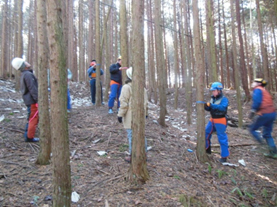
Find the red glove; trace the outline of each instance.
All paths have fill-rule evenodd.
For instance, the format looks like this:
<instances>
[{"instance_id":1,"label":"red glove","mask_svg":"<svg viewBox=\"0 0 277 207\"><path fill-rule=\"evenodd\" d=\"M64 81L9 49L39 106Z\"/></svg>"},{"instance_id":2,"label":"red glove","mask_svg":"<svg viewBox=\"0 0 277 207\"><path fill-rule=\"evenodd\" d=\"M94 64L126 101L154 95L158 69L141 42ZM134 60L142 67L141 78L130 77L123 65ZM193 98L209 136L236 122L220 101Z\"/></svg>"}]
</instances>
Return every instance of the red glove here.
<instances>
[{"instance_id":1,"label":"red glove","mask_svg":"<svg viewBox=\"0 0 277 207\"><path fill-rule=\"evenodd\" d=\"M38 103L37 103L35 105L38 109Z\"/></svg>"}]
</instances>

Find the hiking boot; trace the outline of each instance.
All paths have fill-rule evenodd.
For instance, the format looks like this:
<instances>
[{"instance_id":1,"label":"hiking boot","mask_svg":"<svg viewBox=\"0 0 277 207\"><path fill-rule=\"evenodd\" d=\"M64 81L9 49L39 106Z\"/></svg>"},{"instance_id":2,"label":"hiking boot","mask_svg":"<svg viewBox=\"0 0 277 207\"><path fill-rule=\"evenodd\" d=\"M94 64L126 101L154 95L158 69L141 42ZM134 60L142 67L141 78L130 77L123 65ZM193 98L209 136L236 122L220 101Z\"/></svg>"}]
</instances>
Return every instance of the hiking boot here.
<instances>
[{"instance_id":1,"label":"hiking boot","mask_svg":"<svg viewBox=\"0 0 277 207\"><path fill-rule=\"evenodd\" d=\"M111 109L109 109L108 113L111 114L113 114L113 110Z\"/></svg>"},{"instance_id":2,"label":"hiking boot","mask_svg":"<svg viewBox=\"0 0 277 207\"><path fill-rule=\"evenodd\" d=\"M277 153L264 153L264 156L275 159L277 159Z\"/></svg>"},{"instance_id":3,"label":"hiking boot","mask_svg":"<svg viewBox=\"0 0 277 207\"><path fill-rule=\"evenodd\" d=\"M131 163L131 156L126 156L124 159L126 162Z\"/></svg>"},{"instance_id":4,"label":"hiking boot","mask_svg":"<svg viewBox=\"0 0 277 207\"><path fill-rule=\"evenodd\" d=\"M227 162L227 158L221 158L220 157L219 162L223 163Z\"/></svg>"},{"instance_id":5,"label":"hiking boot","mask_svg":"<svg viewBox=\"0 0 277 207\"><path fill-rule=\"evenodd\" d=\"M206 150L206 152L207 154L211 154L211 147L209 146Z\"/></svg>"},{"instance_id":6,"label":"hiking boot","mask_svg":"<svg viewBox=\"0 0 277 207\"><path fill-rule=\"evenodd\" d=\"M35 138L29 139L31 138L27 138L26 137L25 142L39 142L39 138Z\"/></svg>"}]
</instances>

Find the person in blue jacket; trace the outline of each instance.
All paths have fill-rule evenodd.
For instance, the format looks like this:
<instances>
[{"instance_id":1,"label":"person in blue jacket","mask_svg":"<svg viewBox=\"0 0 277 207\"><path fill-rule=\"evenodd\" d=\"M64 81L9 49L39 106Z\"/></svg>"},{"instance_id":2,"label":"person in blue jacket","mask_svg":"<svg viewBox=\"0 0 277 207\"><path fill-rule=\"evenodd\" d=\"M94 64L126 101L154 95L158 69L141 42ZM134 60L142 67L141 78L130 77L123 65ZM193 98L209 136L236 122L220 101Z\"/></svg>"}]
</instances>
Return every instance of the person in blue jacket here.
<instances>
[{"instance_id":1,"label":"person in blue jacket","mask_svg":"<svg viewBox=\"0 0 277 207\"><path fill-rule=\"evenodd\" d=\"M219 82L214 82L211 86L210 91L212 91L211 101L204 104L204 108L205 110L210 112L211 116L211 117L207 125L205 130L206 148L206 153L211 154L211 143L212 133L216 131L217 133L219 144L220 142L221 154L220 152L221 158L218 160L222 163L227 162L227 158L229 155L228 137L226 133L227 123L227 121L226 116L229 102L227 98L223 95L222 88L223 90L223 85Z\"/></svg>"},{"instance_id":2,"label":"person in blue jacket","mask_svg":"<svg viewBox=\"0 0 277 207\"><path fill-rule=\"evenodd\" d=\"M92 60L90 64L90 66L87 71L88 75L90 79L90 85L91 97L91 101L94 106L95 104L96 88L96 64L97 66L96 60ZM102 105L104 104L103 101L103 97L102 84L100 80L101 94L101 99ZM103 75L104 73L102 69L100 69L100 75Z\"/></svg>"},{"instance_id":3,"label":"person in blue jacket","mask_svg":"<svg viewBox=\"0 0 277 207\"><path fill-rule=\"evenodd\" d=\"M253 101L249 118L254 122L250 126L249 130L251 134L260 144L264 144L264 139L265 139L269 148L269 153L265 153L264 156L272 158L277 159L277 149L271 134L273 129L273 124L275 120L276 116L276 110L271 96L269 92L265 88L267 81L261 78L256 78L252 84L253 92L252 99ZM263 129L262 138L258 131L257 131L261 126Z\"/></svg>"},{"instance_id":4,"label":"person in blue jacket","mask_svg":"<svg viewBox=\"0 0 277 207\"><path fill-rule=\"evenodd\" d=\"M111 92L109 96L109 100L108 103L109 109L108 113L110 114L114 114L113 113L112 107L113 109L115 99L117 99L117 110L119 110L120 104L119 99L121 91L122 85L122 70L125 70L129 68L127 67L122 67L121 64L121 56L119 56L116 63L111 65L109 69L110 69L110 80L111 78L110 84L110 88Z\"/></svg>"}]
</instances>

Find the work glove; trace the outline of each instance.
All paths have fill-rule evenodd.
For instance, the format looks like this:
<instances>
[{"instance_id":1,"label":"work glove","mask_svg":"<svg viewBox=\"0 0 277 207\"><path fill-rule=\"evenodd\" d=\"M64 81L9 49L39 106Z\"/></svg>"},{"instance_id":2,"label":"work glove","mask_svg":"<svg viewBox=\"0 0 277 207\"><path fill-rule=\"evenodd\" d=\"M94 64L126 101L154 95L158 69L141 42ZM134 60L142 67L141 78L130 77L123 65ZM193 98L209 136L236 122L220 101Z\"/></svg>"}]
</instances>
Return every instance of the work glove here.
<instances>
[{"instance_id":1,"label":"work glove","mask_svg":"<svg viewBox=\"0 0 277 207\"><path fill-rule=\"evenodd\" d=\"M35 105L38 109L38 103L37 103Z\"/></svg>"},{"instance_id":2,"label":"work glove","mask_svg":"<svg viewBox=\"0 0 277 207\"><path fill-rule=\"evenodd\" d=\"M211 104L208 102L204 104L204 106L205 108L210 107Z\"/></svg>"},{"instance_id":3,"label":"work glove","mask_svg":"<svg viewBox=\"0 0 277 207\"><path fill-rule=\"evenodd\" d=\"M118 117L118 122L121 123L122 123L122 117Z\"/></svg>"},{"instance_id":4,"label":"work glove","mask_svg":"<svg viewBox=\"0 0 277 207\"><path fill-rule=\"evenodd\" d=\"M145 118L146 118L147 120L148 116L147 114Z\"/></svg>"},{"instance_id":5,"label":"work glove","mask_svg":"<svg viewBox=\"0 0 277 207\"><path fill-rule=\"evenodd\" d=\"M253 119L255 115L255 111L251 110L250 114L249 115L249 119L253 120L251 119Z\"/></svg>"}]
</instances>

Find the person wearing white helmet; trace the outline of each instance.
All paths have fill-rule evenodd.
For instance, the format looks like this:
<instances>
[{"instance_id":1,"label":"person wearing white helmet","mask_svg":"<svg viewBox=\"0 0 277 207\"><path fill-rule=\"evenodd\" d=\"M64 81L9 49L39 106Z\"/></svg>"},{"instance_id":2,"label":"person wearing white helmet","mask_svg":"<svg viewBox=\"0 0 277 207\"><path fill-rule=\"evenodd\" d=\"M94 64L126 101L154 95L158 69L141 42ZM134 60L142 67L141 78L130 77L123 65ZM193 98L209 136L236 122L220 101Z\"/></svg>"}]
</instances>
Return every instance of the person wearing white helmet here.
<instances>
[{"instance_id":1,"label":"person wearing white helmet","mask_svg":"<svg viewBox=\"0 0 277 207\"><path fill-rule=\"evenodd\" d=\"M226 133L227 124L227 120L226 118L229 101L228 101L227 97L224 96L222 92L223 87L222 83L218 82L214 82L211 86L210 91L212 91L211 101L204 104L204 108L205 110L210 112L211 116L211 117L205 129L206 148L206 152L211 155L211 142L212 134L215 130L217 132L218 140L220 144L221 152L221 158L218 160L222 163L227 162L227 157L229 156L229 152L228 137Z\"/></svg>"},{"instance_id":2,"label":"person wearing white helmet","mask_svg":"<svg viewBox=\"0 0 277 207\"><path fill-rule=\"evenodd\" d=\"M108 103L109 109L108 113L110 114L114 114L113 113L112 107L113 109L115 99L117 99L117 108L118 110L120 106L120 102L118 99L120 95L122 86L122 70L128 69L128 67L122 67L121 64L121 57L120 55L117 59L117 63L111 65L109 69L110 69L110 80L111 78L110 84L110 88L111 92L109 96L109 100Z\"/></svg>"},{"instance_id":3,"label":"person wearing white helmet","mask_svg":"<svg viewBox=\"0 0 277 207\"><path fill-rule=\"evenodd\" d=\"M24 136L26 142L38 142L40 138L35 138L35 133L39 118L38 109L38 84L37 79L33 73L33 71L30 67L32 66L27 62L25 61L21 58L16 57L11 62L13 67L17 70L21 71L20 86L20 90L22 94L23 100L25 104L27 107L28 114L27 118L28 122L26 125Z\"/></svg>"},{"instance_id":4,"label":"person wearing white helmet","mask_svg":"<svg viewBox=\"0 0 277 207\"><path fill-rule=\"evenodd\" d=\"M126 74L128 79L125 81L125 85L122 88L122 90L119 99L121 104L118 113L118 119L119 123L123 123L123 125L127 132L127 136L129 144L129 156L125 157L125 161L130 162L131 162L132 144L132 131L131 127L132 119L132 67L131 67L127 69ZM147 93L145 88L144 93L144 102L145 114L146 118L148 116L147 103ZM147 141L145 137L145 152L147 152Z\"/></svg>"}]
</instances>

